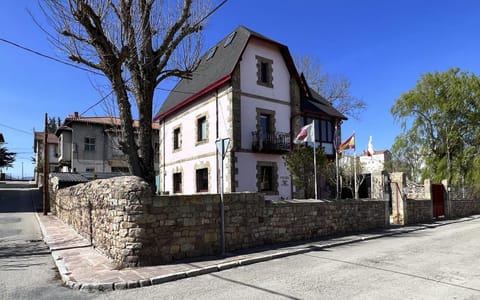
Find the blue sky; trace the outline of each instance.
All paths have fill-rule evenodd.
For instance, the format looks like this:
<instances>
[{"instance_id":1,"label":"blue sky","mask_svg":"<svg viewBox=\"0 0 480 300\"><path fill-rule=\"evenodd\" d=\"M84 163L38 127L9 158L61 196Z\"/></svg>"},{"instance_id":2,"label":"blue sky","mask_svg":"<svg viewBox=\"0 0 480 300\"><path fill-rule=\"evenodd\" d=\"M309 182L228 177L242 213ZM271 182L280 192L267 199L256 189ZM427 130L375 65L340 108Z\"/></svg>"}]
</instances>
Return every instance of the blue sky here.
<instances>
[{"instance_id":1,"label":"blue sky","mask_svg":"<svg viewBox=\"0 0 480 300\"><path fill-rule=\"evenodd\" d=\"M375 149L389 149L400 132L400 126L395 123L389 110L401 94L413 88L422 74L458 67L465 71L480 74L480 2L472 0L411 0L395 1L369 0L365 1L347 0L332 1L314 0L281 1L275 0L254 1L248 0L230 0L210 18L205 28L205 50L233 31L239 25L243 25L288 46L292 55L311 55L322 63L324 71L330 74L344 76L351 80L351 94L367 102L367 108L361 115L359 120L350 119L343 124L343 133L345 139L355 130L357 141L357 153L367 149L368 139L372 135ZM19 153L14 167L5 171L15 176L22 176L22 170L25 176L33 176L33 165L30 160L33 155L33 129L43 131L44 113L63 119L74 111L83 112L103 96L97 86L106 84L102 78L32 54L0 41L0 130L6 138L8 149ZM35 0L18 0L14 1L0 1L0 38L12 41L45 54L67 61L65 55L49 43L44 32L32 21L27 8L46 26ZM104 105L98 105L84 115L97 116L105 114ZM157 89L157 107L166 96L166 92ZM160 86L167 89L173 85L171 81ZM214 6L222 1L213 0Z\"/></svg>"}]
</instances>

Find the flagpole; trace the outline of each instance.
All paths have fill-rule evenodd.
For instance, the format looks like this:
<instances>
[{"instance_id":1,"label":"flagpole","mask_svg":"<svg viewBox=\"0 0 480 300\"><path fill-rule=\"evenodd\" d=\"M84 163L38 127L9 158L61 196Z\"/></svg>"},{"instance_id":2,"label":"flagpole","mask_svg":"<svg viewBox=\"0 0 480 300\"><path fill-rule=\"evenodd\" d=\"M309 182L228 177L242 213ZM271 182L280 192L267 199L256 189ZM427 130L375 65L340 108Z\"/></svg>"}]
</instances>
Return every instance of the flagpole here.
<instances>
[{"instance_id":1,"label":"flagpole","mask_svg":"<svg viewBox=\"0 0 480 300\"><path fill-rule=\"evenodd\" d=\"M315 200L317 200L318 199L317 194L317 177L316 160L316 144L315 127L315 122L314 120L312 121L313 127L312 125L313 131L313 141L314 147L313 145L314 157L314 168L315 186Z\"/></svg>"},{"instance_id":2,"label":"flagpole","mask_svg":"<svg viewBox=\"0 0 480 300\"><path fill-rule=\"evenodd\" d=\"M336 125L335 130L334 150L335 152L336 170L336 199L339 199L339 169L338 152L337 148L338 140L338 125Z\"/></svg>"},{"instance_id":3,"label":"flagpole","mask_svg":"<svg viewBox=\"0 0 480 300\"><path fill-rule=\"evenodd\" d=\"M357 191L357 183L356 166L356 150L354 150L354 199L357 199L358 198Z\"/></svg>"}]
</instances>

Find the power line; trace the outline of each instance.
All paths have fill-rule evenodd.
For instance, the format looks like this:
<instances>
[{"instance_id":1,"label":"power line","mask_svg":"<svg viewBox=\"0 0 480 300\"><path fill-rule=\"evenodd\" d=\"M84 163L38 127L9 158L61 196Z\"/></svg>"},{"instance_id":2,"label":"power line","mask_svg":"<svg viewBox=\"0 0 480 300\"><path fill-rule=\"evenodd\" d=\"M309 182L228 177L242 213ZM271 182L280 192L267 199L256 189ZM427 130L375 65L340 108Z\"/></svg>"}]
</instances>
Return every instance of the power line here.
<instances>
[{"instance_id":1,"label":"power line","mask_svg":"<svg viewBox=\"0 0 480 300\"><path fill-rule=\"evenodd\" d=\"M204 21L212 15L225 4L228 0L224 0L219 4L204 17L193 26L196 26ZM87 112L94 107L98 105L114 92L113 89L111 92L91 106L82 113L79 115L82 115ZM172 92L174 90L163 89L165 88L159 88L157 87L156 89ZM188 92L174 91L178 93L190 94L194 94L195 93ZM131 81L131 77L127 79L126 78L125 82Z\"/></svg>"},{"instance_id":2,"label":"power line","mask_svg":"<svg viewBox=\"0 0 480 300\"><path fill-rule=\"evenodd\" d=\"M37 55L54 61L65 65L79 69L85 71L98 75L102 76L106 76L103 73L97 72L90 69L79 66L59 59L53 57L27 47L3 38L0 38L0 41L11 45L26 51Z\"/></svg>"},{"instance_id":3,"label":"power line","mask_svg":"<svg viewBox=\"0 0 480 300\"><path fill-rule=\"evenodd\" d=\"M30 135L34 135L32 134L34 133L30 132L20 129L16 128L0 123L0 126L8 128L15 131Z\"/></svg>"}]
</instances>

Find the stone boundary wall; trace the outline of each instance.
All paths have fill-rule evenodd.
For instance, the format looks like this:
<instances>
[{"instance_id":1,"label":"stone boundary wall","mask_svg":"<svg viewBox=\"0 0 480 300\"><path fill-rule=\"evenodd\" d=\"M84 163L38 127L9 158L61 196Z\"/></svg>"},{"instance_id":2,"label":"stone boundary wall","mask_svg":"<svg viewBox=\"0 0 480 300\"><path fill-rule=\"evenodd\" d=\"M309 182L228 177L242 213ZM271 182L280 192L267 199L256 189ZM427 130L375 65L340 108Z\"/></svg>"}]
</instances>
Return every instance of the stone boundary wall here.
<instances>
[{"instance_id":1,"label":"stone boundary wall","mask_svg":"<svg viewBox=\"0 0 480 300\"><path fill-rule=\"evenodd\" d=\"M407 208L407 216L405 224L412 224L426 222L431 222L433 217L433 212L432 201L429 199L407 199L406 210Z\"/></svg>"},{"instance_id":2,"label":"stone boundary wall","mask_svg":"<svg viewBox=\"0 0 480 300\"><path fill-rule=\"evenodd\" d=\"M155 265L185 258L218 254L221 248L220 225L220 198L218 194L208 194L165 196L152 196L148 186L139 178L130 176L99 180L59 190L52 195L52 204L58 217L78 231L83 236L92 240L94 246L121 266ZM325 236L349 233L384 227L388 224L388 202L377 200L341 200L337 201L289 200L271 202L265 201L262 194L252 193L234 193L225 195L225 231L226 251L230 251L285 242L317 238Z\"/></svg>"},{"instance_id":3,"label":"stone boundary wall","mask_svg":"<svg viewBox=\"0 0 480 300\"><path fill-rule=\"evenodd\" d=\"M447 202L448 209L449 213L449 216L454 218L458 217L462 217L469 216L475 214L480 214L480 200L476 199L474 200L451 200Z\"/></svg>"}]
</instances>

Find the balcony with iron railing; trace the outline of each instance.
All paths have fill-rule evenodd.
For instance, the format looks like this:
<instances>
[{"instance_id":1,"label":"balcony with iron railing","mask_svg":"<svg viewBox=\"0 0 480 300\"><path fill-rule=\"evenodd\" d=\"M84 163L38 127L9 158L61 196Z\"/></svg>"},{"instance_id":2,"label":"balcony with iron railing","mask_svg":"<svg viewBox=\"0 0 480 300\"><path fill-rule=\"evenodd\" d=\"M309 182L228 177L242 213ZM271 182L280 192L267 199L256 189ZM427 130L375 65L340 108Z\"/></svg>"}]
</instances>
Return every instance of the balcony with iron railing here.
<instances>
[{"instance_id":1,"label":"balcony with iron railing","mask_svg":"<svg viewBox=\"0 0 480 300\"><path fill-rule=\"evenodd\" d=\"M252 151L256 152L265 153L285 153L290 151L290 144L291 142L289 133L277 132L265 134L261 131L252 131Z\"/></svg>"}]
</instances>

